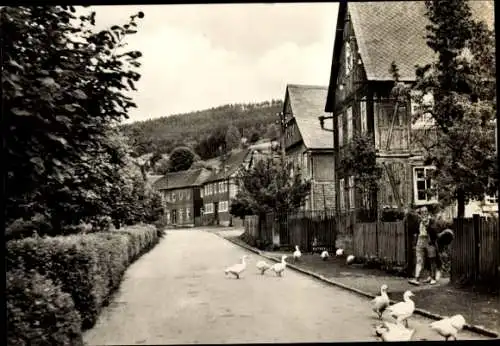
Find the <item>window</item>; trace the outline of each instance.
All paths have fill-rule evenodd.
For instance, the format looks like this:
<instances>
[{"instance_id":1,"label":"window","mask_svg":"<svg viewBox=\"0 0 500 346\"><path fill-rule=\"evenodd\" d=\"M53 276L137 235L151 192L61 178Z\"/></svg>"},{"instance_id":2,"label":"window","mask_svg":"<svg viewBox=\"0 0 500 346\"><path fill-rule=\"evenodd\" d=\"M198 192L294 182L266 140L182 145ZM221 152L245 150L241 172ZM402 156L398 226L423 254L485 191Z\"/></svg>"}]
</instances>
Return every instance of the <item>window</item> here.
<instances>
[{"instance_id":1,"label":"window","mask_svg":"<svg viewBox=\"0 0 500 346\"><path fill-rule=\"evenodd\" d=\"M486 195L485 198L485 203L488 204L498 204L498 194L494 194L496 195Z\"/></svg>"},{"instance_id":2,"label":"window","mask_svg":"<svg viewBox=\"0 0 500 346\"><path fill-rule=\"evenodd\" d=\"M228 210L228 201L221 201L220 204L220 210L218 211L223 212L227 212Z\"/></svg>"},{"instance_id":3,"label":"window","mask_svg":"<svg viewBox=\"0 0 500 346\"><path fill-rule=\"evenodd\" d=\"M219 182L219 192L224 192L223 187L223 182Z\"/></svg>"},{"instance_id":4,"label":"window","mask_svg":"<svg viewBox=\"0 0 500 346\"><path fill-rule=\"evenodd\" d=\"M304 175L308 175L309 173L308 160L308 156L307 152L304 152L303 155L303 173Z\"/></svg>"},{"instance_id":5,"label":"window","mask_svg":"<svg viewBox=\"0 0 500 346\"><path fill-rule=\"evenodd\" d=\"M182 223L183 219L183 209L181 208L179 208L178 213L179 219L179 223Z\"/></svg>"},{"instance_id":6,"label":"window","mask_svg":"<svg viewBox=\"0 0 500 346\"><path fill-rule=\"evenodd\" d=\"M213 203L209 203L205 204L205 214L209 214L213 213Z\"/></svg>"},{"instance_id":7,"label":"window","mask_svg":"<svg viewBox=\"0 0 500 346\"><path fill-rule=\"evenodd\" d=\"M191 212L189 207L187 207L186 210L186 220L190 220L191 216Z\"/></svg>"},{"instance_id":8,"label":"window","mask_svg":"<svg viewBox=\"0 0 500 346\"><path fill-rule=\"evenodd\" d=\"M208 185L205 185L203 189L204 189L204 195L208 195Z\"/></svg>"},{"instance_id":9,"label":"window","mask_svg":"<svg viewBox=\"0 0 500 346\"><path fill-rule=\"evenodd\" d=\"M211 183L209 186L209 195L212 195L213 193L213 186Z\"/></svg>"},{"instance_id":10,"label":"window","mask_svg":"<svg viewBox=\"0 0 500 346\"><path fill-rule=\"evenodd\" d=\"M360 108L361 126L361 133L365 133L368 129L367 118L366 99L367 98L363 98L360 103Z\"/></svg>"},{"instance_id":11,"label":"window","mask_svg":"<svg viewBox=\"0 0 500 346\"><path fill-rule=\"evenodd\" d=\"M200 191L200 197L203 198L204 196L204 188L201 188Z\"/></svg>"},{"instance_id":12,"label":"window","mask_svg":"<svg viewBox=\"0 0 500 346\"><path fill-rule=\"evenodd\" d=\"M431 171L435 170L435 167L431 166L424 167L414 167L414 199L416 205L423 204L433 203L437 202L437 197L433 195L433 191L430 191L430 189L435 189L430 176Z\"/></svg>"},{"instance_id":13,"label":"window","mask_svg":"<svg viewBox=\"0 0 500 346\"><path fill-rule=\"evenodd\" d=\"M218 182L214 183L214 194L217 194L218 192L218 183L216 183Z\"/></svg>"},{"instance_id":14,"label":"window","mask_svg":"<svg viewBox=\"0 0 500 346\"><path fill-rule=\"evenodd\" d=\"M177 195L175 191L173 192L172 193L172 202L176 202L177 198Z\"/></svg>"},{"instance_id":15,"label":"window","mask_svg":"<svg viewBox=\"0 0 500 346\"><path fill-rule=\"evenodd\" d=\"M170 224L171 214L170 216L170 211L167 210L166 213L167 224Z\"/></svg>"},{"instance_id":16,"label":"window","mask_svg":"<svg viewBox=\"0 0 500 346\"><path fill-rule=\"evenodd\" d=\"M343 114L340 114L338 117L338 131L339 147L342 147L343 145Z\"/></svg>"},{"instance_id":17,"label":"window","mask_svg":"<svg viewBox=\"0 0 500 346\"><path fill-rule=\"evenodd\" d=\"M351 46L350 42L346 42L345 45L345 75L348 76L352 70L353 66L353 58Z\"/></svg>"},{"instance_id":18,"label":"window","mask_svg":"<svg viewBox=\"0 0 500 346\"><path fill-rule=\"evenodd\" d=\"M355 191L354 176L350 176L348 180L348 184L349 200L349 208L354 209L355 207Z\"/></svg>"},{"instance_id":19,"label":"window","mask_svg":"<svg viewBox=\"0 0 500 346\"><path fill-rule=\"evenodd\" d=\"M352 139L353 135L353 120L352 107L349 107L347 110L347 121L347 140L348 142Z\"/></svg>"}]
</instances>

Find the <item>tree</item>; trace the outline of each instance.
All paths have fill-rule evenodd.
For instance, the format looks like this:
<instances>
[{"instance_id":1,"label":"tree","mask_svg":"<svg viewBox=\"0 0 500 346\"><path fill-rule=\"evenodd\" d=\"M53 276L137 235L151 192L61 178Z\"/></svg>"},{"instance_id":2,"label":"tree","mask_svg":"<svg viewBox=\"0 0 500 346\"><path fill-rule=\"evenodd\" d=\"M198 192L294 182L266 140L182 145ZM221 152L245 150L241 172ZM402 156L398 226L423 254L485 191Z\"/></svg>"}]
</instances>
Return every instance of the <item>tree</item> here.
<instances>
[{"instance_id":1,"label":"tree","mask_svg":"<svg viewBox=\"0 0 500 346\"><path fill-rule=\"evenodd\" d=\"M176 147L172 152L169 159L169 172L176 172L186 170L190 168L194 161L196 156L194 152L188 147Z\"/></svg>"},{"instance_id":2,"label":"tree","mask_svg":"<svg viewBox=\"0 0 500 346\"><path fill-rule=\"evenodd\" d=\"M438 135L437 139L425 145L425 162L437 166L433 177L436 181L440 200L447 204L456 199L458 206L458 216L463 217L466 203L471 199L483 199L485 194L498 192L498 173L493 132L496 112L495 45L494 32L488 29L485 24L474 20L467 0L442 0L438 1L426 1L427 16L431 24L427 26L427 44L436 54L436 59L433 63L417 67L416 74L416 85L412 88L414 101L423 106L417 116L428 115L433 118ZM432 95L432 102L424 102L425 95Z\"/></svg>"},{"instance_id":3,"label":"tree","mask_svg":"<svg viewBox=\"0 0 500 346\"><path fill-rule=\"evenodd\" d=\"M225 141L227 151L238 148L241 142L241 135L238 129L232 124L228 127L225 137Z\"/></svg>"},{"instance_id":4,"label":"tree","mask_svg":"<svg viewBox=\"0 0 500 346\"><path fill-rule=\"evenodd\" d=\"M256 214L268 212L273 212L280 214L292 212L297 210L303 205L310 191L311 185L309 181L304 181L299 170L292 170L292 163L287 163L282 159L278 159L270 157L257 162L254 167L248 170L243 170L239 173L238 178L240 190L232 204L231 210L231 214L237 216L241 217L250 212L250 211Z\"/></svg>"},{"instance_id":5,"label":"tree","mask_svg":"<svg viewBox=\"0 0 500 346\"><path fill-rule=\"evenodd\" d=\"M136 89L134 84L141 76L135 71L140 65L141 52L124 50L126 37L136 33L137 19L144 17L142 12L132 15L127 23L96 32L93 27L95 23L95 12L76 17L74 6L42 6L0 8L0 31L2 35L2 94L4 126L8 129L5 134L6 158L6 223L41 215L49 221L55 231L93 218L110 215L121 199L126 182L120 174L128 156L128 149L116 126L124 118L128 118L128 110L135 105L127 93Z\"/></svg>"}]
</instances>

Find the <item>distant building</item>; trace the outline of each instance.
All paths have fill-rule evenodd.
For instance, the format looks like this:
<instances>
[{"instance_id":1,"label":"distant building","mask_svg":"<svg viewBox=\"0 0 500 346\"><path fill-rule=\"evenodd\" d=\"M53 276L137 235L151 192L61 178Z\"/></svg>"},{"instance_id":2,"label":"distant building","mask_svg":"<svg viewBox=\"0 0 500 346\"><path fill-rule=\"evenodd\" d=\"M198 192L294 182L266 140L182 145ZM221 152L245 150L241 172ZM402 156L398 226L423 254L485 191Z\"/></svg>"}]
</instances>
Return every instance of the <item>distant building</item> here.
<instances>
[{"instance_id":1,"label":"distant building","mask_svg":"<svg viewBox=\"0 0 500 346\"><path fill-rule=\"evenodd\" d=\"M284 143L286 160L293 163L295 167L299 168L304 178L312 180L311 191L306 200L304 209L309 210L335 209L335 185L333 140L332 133L322 129L318 120L318 116L329 116L323 111L328 91L327 86L313 86L288 84L286 90L283 113L287 116ZM328 129L328 123L324 126Z\"/></svg>"},{"instance_id":2,"label":"distant building","mask_svg":"<svg viewBox=\"0 0 500 346\"><path fill-rule=\"evenodd\" d=\"M172 173L169 173L154 182L153 187L161 193L163 200L167 224L173 226L196 226L201 225L201 211L203 203L200 192L203 182L213 173L209 170L201 168L199 169L189 170Z\"/></svg>"}]
</instances>

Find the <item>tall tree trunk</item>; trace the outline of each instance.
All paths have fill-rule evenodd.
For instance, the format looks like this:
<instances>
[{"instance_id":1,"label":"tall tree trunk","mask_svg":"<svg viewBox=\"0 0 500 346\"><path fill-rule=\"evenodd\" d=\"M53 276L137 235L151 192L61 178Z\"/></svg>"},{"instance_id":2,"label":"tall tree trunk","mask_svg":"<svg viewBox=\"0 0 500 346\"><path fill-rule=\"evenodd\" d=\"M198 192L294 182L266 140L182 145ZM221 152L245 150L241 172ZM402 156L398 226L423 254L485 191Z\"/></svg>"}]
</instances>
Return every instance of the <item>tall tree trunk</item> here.
<instances>
[{"instance_id":1,"label":"tall tree trunk","mask_svg":"<svg viewBox=\"0 0 500 346\"><path fill-rule=\"evenodd\" d=\"M457 191L457 217L459 218L463 218L465 214L465 194L464 192L460 187Z\"/></svg>"}]
</instances>

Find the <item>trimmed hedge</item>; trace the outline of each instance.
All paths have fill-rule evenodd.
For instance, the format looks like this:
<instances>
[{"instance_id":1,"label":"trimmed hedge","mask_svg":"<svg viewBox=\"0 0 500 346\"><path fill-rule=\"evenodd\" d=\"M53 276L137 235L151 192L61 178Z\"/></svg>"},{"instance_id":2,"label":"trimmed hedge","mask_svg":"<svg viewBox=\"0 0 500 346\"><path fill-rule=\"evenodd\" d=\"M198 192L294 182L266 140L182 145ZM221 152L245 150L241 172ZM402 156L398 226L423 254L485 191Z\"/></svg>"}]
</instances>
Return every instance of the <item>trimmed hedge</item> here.
<instances>
[{"instance_id":1,"label":"trimmed hedge","mask_svg":"<svg viewBox=\"0 0 500 346\"><path fill-rule=\"evenodd\" d=\"M81 330L81 319L75 308L70 295L64 292L50 280L35 271L26 271L21 268L6 272L6 290L7 324L7 333L8 345L83 345Z\"/></svg>"},{"instance_id":2,"label":"trimmed hedge","mask_svg":"<svg viewBox=\"0 0 500 346\"><path fill-rule=\"evenodd\" d=\"M114 290L118 287L125 271L132 262L156 245L159 239L155 227L150 225L138 225L110 231L75 235L51 237L34 237L9 241L7 245L6 263L7 269L15 275L20 275L24 272L33 270L43 275L71 297L75 309L81 317L81 329L90 329L94 325L103 306L105 306ZM29 334L29 329L19 335Z\"/></svg>"}]
</instances>

